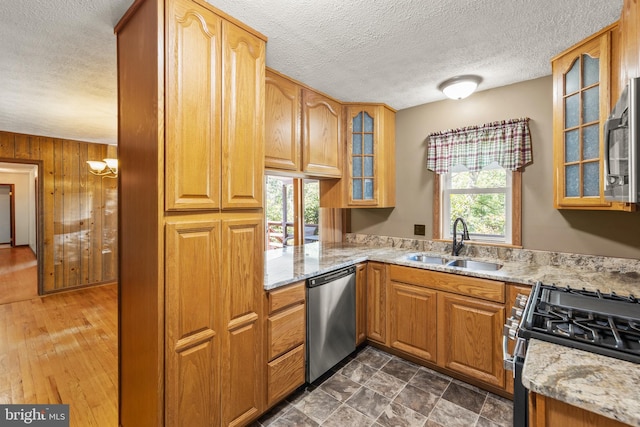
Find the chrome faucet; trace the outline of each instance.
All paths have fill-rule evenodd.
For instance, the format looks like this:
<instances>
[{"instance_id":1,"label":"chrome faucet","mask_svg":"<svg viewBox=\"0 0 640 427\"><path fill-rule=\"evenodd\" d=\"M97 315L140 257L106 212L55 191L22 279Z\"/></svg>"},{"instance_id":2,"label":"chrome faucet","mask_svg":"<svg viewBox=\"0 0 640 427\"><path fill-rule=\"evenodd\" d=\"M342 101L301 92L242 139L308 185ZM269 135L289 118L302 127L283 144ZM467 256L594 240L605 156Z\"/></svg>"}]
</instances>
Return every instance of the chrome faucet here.
<instances>
[{"instance_id":1,"label":"chrome faucet","mask_svg":"<svg viewBox=\"0 0 640 427\"><path fill-rule=\"evenodd\" d=\"M460 252L464 245L464 240L470 240L470 239L466 223L461 217L455 219L453 226L453 234L452 251L452 255L457 256ZM459 243L457 240L457 232L456 230L459 222L461 222L463 226L463 229Z\"/></svg>"}]
</instances>

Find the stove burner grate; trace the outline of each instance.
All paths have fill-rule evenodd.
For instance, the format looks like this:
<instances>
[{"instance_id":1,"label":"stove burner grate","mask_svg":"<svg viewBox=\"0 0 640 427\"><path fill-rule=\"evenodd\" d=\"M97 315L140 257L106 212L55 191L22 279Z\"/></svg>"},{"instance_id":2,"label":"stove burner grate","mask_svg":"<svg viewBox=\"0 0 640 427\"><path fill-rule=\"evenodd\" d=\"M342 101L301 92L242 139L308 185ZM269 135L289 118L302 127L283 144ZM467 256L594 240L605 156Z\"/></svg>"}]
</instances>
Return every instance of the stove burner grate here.
<instances>
[{"instance_id":1,"label":"stove burner grate","mask_svg":"<svg viewBox=\"0 0 640 427\"><path fill-rule=\"evenodd\" d=\"M604 294L598 291L590 291L556 287L539 284L532 294L538 301L530 301L529 316L523 326L523 335L528 338L533 337L549 341L574 346L598 353L604 353L613 357L622 354L628 354L619 358L638 362L640 355L640 301L632 295L626 297L613 294ZM567 296L562 294L573 294Z\"/></svg>"}]
</instances>

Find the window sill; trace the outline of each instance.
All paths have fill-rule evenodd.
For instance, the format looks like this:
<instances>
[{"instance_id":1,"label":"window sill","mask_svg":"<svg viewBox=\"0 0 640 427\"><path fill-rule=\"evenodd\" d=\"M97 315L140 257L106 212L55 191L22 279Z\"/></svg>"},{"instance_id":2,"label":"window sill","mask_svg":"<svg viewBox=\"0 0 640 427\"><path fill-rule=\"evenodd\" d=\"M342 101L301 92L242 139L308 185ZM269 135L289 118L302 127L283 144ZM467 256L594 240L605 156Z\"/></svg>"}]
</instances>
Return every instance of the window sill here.
<instances>
[{"instance_id":1,"label":"window sill","mask_svg":"<svg viewBox=\"0 0 640 427\"><path fill-rule=\"evenodd\" d=\"M503 243L491 242L486 242L470 240L466 240L463 242L467 245L487 246L492 247L500 247L518 249L522 249L524 246ZM433 241L438 242L450 243L453 241L450 239L430 239Z\"/></svg>"}]
</instances>

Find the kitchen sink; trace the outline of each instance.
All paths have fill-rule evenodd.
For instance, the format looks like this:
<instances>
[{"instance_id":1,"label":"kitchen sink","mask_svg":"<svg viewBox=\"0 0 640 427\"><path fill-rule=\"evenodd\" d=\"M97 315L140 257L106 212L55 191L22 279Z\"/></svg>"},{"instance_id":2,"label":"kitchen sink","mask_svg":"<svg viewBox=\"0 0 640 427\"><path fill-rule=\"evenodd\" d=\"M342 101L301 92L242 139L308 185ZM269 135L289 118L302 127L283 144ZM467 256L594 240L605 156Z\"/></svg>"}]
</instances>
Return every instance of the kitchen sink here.
<instances>
[{"instance_id":1,"label":"kitchen sink","mask_svg":"<svg viewBox=\"0 0 640 427\"><path fill-rule=\"evenodd\" d=\"M415 261L427 264L445 264L448 260L444 258L436 256L431 256L423 254L411 254L406 256L406 260Z\"/></svg>"},{"instance_id":2,"label":"kitchen sink","mask_svg":"<svg viewBox=\"0 0 640 427\"><path fill-rule=\"evenodd\" d=\"M499 270L503 265L491 262L456 259L458 260L453 260L447 263L446 266L466 269L471 270L494 271Z\"/></svg>"}]
</instances>

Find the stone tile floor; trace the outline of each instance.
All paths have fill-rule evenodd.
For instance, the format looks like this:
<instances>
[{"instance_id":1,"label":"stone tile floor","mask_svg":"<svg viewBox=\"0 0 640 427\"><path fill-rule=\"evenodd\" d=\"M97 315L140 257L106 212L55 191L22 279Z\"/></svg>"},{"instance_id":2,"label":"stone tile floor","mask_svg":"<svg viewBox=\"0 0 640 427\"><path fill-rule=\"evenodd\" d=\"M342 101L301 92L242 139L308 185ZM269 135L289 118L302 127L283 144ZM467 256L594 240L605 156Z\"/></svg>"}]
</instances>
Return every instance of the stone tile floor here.
<instances>
[{"instance_id":1,"label":"stone tile floor","mask_svg":"<svg viewBox=\"0 0 640 427\"><path fill-rule=\"evenodd\" d=\"M298 390L255 423L253 427L309 426L338 427L382 426L465 427L512 427L512 402L501 397L371 347L365 347L347 358L327 374L312 384Z\"/></svg>"}]
</instances>

